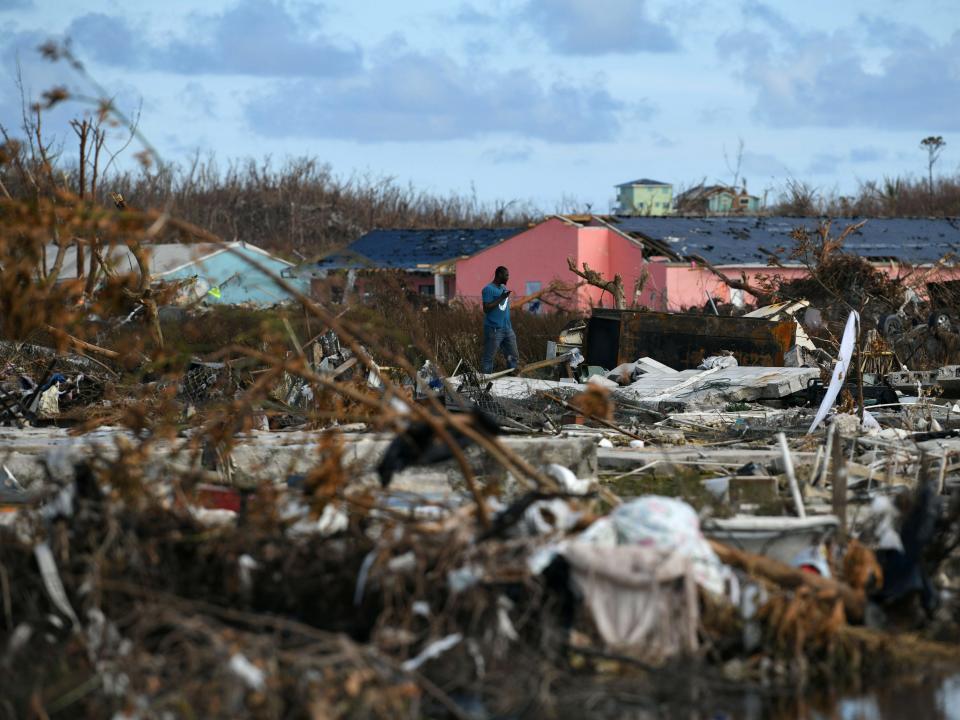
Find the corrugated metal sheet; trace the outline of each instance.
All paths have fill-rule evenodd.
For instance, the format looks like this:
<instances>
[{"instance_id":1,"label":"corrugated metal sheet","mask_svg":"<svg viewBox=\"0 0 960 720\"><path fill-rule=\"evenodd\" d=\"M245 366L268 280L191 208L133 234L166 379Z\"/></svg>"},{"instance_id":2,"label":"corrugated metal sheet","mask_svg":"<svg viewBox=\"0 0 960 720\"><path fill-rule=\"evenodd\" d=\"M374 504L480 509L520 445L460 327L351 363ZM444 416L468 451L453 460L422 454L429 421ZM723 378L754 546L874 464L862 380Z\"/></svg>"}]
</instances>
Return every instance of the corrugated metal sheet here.
<instances>
[{"instance_id":1,"label":"corrugated metal sheet","mask_svg":"<svg viewBox=\"0 0 960 720\"><path fill-rule=\"evenodd\" d=\"M316 264L316 269L366 268L371 267L408 270L425 269L444 261L463 256L470 256L506 239L525 231L525 227L514 228L444 229L426 229L414 230L406 229L376 230L368 233L349 245L345 250L320 259Z\"/></svg>"},{"instance_id":2,"label":"corrugated metal sheet","mask_svg":"<svg viewBox=\"0 0 960 720\"><path fill-rule=\"evenodd\" d=\"M772 217L717 217L697 218L675 217L621 217L609 219L620 230L663 245L677 255L684 257L699 255L715 265L740 264L766 264L772 253L785 262L794 243L790 236L792 229L802 226L814 234L819 224L818 218ZM887 218L868 219L864 226L847 238L844 249L872 260L894 259L915 264L932 263L950 253L960 254L960 223L957 219ZM837 219L832 222L832 234L836 234L862 219Z\"/></svg>"}]
</instances>

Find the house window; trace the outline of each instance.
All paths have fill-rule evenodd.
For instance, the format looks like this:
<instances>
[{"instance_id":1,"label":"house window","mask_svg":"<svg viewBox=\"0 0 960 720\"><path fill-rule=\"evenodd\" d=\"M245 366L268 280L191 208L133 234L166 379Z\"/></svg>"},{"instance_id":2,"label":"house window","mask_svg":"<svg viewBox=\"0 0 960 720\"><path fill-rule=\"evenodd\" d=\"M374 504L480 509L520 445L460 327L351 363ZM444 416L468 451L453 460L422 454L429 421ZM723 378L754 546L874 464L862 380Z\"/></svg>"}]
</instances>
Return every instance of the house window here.
<instances>
[{"instance_id":1,"label":"house window","mask_svg":"<svg viewBox=\"0 0 960 720\"><path fill-rule=\"evenodd\" d=\"M433 284L428 285L420 285L418 289L420 295L435 296L435 288Z\"/></svg>"},{"instance_id":2,"label":"house window","mask_svg":"<svg viewBox=\"0 0 960 720\"><path fill-rule=\"evenodd\" d=\"M525 285L525 295L529 295L540 291L542 287L542 283L539 281L527 281ZM525 306L528 311L533 314L539 314L542 310L542 304L540 300L536 299Z\"/></svg>"},{"instance_id":3,"label":"house window","mask_svg":"<svg viewBox=\"0 0 960 720\"><path fill-rule=\"evenodd\" d=\"M744 206L749 205L749 199L747 198L740 198L739 202L741 206Z\"/></svg>"}]
</instances>

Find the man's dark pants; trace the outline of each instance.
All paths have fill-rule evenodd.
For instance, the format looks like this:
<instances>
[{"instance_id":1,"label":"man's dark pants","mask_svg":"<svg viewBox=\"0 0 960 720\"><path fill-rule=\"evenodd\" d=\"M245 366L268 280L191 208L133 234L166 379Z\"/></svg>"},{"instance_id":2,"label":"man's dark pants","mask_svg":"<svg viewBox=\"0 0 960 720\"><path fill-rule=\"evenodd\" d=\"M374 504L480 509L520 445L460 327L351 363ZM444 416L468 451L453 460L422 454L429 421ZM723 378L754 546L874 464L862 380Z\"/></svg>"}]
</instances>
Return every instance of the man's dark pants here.
<instances>
[{"instance_id":1,"label":"man's dark pants","mask_svg":"<svg viewBox=\"0 0 960 720\"><path fill-rule=\"evenodd\" d=\"M483 373L488 374L492 372L495 355L498 350L502 352L510 368L516 368L518 364L518 352L515 332L510 328L495 328L484 325L483 351L481 369Z\"/></svg>"}]
</instances>

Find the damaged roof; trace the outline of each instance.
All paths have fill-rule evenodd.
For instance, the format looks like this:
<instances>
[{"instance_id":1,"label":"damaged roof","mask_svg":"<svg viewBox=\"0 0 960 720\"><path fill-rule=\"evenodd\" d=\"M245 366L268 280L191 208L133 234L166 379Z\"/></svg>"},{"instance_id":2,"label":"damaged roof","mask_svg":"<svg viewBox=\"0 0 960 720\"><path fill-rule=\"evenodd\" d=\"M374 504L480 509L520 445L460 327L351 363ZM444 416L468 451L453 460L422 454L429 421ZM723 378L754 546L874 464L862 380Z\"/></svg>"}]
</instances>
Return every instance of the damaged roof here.
<instances>
[{"instance_id":1,"label":"damaged roof","mask_svg":"<svg viewBox=\"0 0 960 720\"><path fill-rule=\"evenodd\" d=\"M616 187L633 186L669 186L671 183L666 183L647 178L642 178L618 184Z\"/></svg>"},{"instance_id":2,"label":"damaged roof","mask_svg":"<svg viewBox=\"0 0 960 720\"><path fill-rule=\"evenodd\" d=\"M317 260L316 269L381 268L411 270L424 269L455 258L471 256L491 246L527 230L526 226L510 228L410 229L394 229L374 230L361 237L342 250Z\"/></svg>"},{"instance_id":3,"label":"damaged roof","mask_svg":"<svg viewBox=\"0 0 960 720\"><path fill-rule=\"evenodd\" d=\"M663 217L618 216L608 219L616 228L645 242L650 250L660 248L666 256L678 259L699 256L715 265L750 264L766 264L772 255L786 264L791 263L788 256L795 243L789 235L796 227L805 227L813 236L819 227L820 219L804 217ZM844 249L873 261L895 260L915 264L935 263L949 253L960 256L960 221L955 218L872 218L846 238ZM845 218L832 220L831 236L835 237L847 227L864 219Z\"/></svg>"},{"instance_id":4,"label":"damaged roof","mask_svg":"<svg viewBox=\"0 0 960 720\"><path fill-rule=\"evenodd\" d=\"M220 244L210 243L144 243L143 247L149 260L149 271L156 279L195 264L199 265L214 256L232 250L245 249L289 267L290 263L255 245L241 241ZM126 244L115 244L101 250L106 261L120 274L131 273L139 273L139 266L133 253ZM77 274L77 261L76 246L70 245L65 251L59 277L61 279L75 278ZM45 248L47 268L53 268L58 252L58 245L49 242ZM85 254L85 259L89 264L89 254Z\"/></svg>"}]
</instances>

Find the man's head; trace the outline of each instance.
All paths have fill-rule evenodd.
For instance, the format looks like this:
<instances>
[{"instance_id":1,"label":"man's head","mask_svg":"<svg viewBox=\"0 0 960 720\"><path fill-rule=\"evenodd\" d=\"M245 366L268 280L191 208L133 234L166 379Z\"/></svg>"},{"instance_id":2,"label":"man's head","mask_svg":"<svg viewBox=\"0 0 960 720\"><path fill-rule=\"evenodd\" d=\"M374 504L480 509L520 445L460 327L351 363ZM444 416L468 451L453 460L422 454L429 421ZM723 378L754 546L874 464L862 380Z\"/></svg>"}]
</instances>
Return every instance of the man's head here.
<instances>
[{"instance_id":1,"label":"man's head","mask_svg":"<svg viewBox=\"0 0 960 720\"><path fill-rule=\"evenodd\" d=\"M494 283L501 285L505 284L509 279L509 273L508 269L504 266L498 266L495 271L494 279Z\"/></svg>"}]
</instances>

